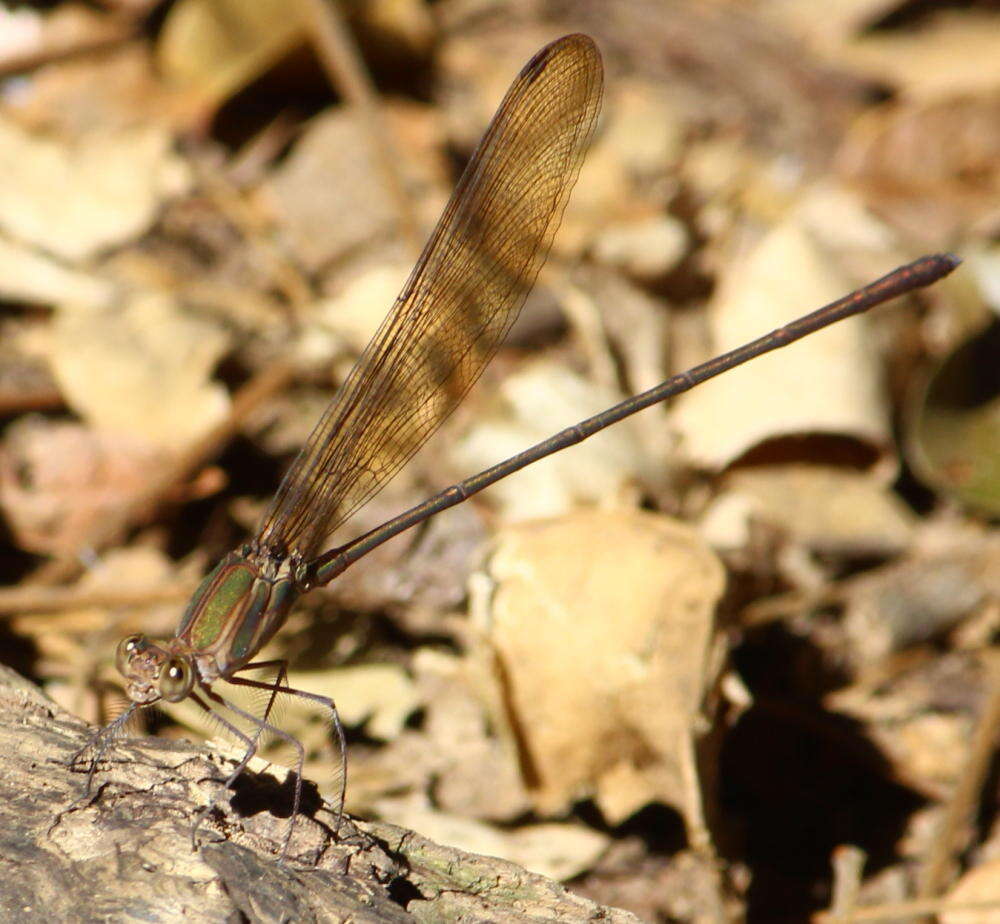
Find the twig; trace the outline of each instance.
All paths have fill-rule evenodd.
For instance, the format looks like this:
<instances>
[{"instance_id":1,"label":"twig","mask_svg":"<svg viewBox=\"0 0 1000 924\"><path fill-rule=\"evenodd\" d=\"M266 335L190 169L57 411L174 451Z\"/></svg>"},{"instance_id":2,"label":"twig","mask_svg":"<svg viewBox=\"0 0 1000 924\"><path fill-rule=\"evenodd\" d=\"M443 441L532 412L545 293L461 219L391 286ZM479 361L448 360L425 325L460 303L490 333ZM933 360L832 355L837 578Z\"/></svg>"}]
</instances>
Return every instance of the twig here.
<instances>
[{"instance_id":1,"label":"twig","mask_svg":"<svg viewBox=\"0 0 1000 924\"><path fill-rule=\"evenodd\" d=\"M406 191L398 166L401 160L386 129L380 114L377 95L353 40L349 34L338 9L338 4L320 0L298 0L304 23L320 61L331 81L360 116L367 132L387 189L395 203L400 230L410 249L418 253L421 242L411 200Z\"/></svg>"},{"instance_id":2,"label":"twig","mask_svg":"<svg viewBox=\"0 0 1000 924\"><path fill-rule=\"evenodd\" d=\"M298 124L287 111L282 111L236 150L229 159L226 172L227 179L239 188L246 188L261 182L267 171L283 150L295 136L298 130Z\"/></svg>"},{"instance_id":3,"label":"twig","mask_svg":"<svg viewBox=\"0 0 1000 924\"><path fill-rule=\"evenodd\" d=\"M264 262L271 277L296 313L313 299L310 285L296 266L274 243L267 232L265 220L225 174L195 161L199 178L205 190L221 213L240 230L244 238Z\"/></svg>"},{"instance_id":4,"label":"twig","mask_svg":"<svg viewBox=\"0 0 1000 924\"><path fill-rule=\"evenodd\" d=\"M829 914L829 921L851 921L857 904L866 857L866 853L854 845L842 845L835 849L832 856L833 878L832 899Z\"/></svg>"},{"instance_id":5,"label":"twig","mask_svg":"<svg viewBox=\"0 0 1000 924\"><path fill-rule=\"evenodd\" d=\"M969 823L978 800L995 751L1000 720L1000 652L990 650L981 654L990 686L989 698L974 730L967 761L946 808L935 838L924 862L918 880L917 896L924 899L937 895L949 879L955 853L960 850L959 842Z\"/></svg>"},{"instance_id":6,"label":"twig","mask_svg":"<svg viewBox=\"0 0 1000 924\"><path fill-rule=\"evenodd\" d=\"M61 392L55 386L43 386L29 390L18 390L11 388L0 389L0 416L12 416L33 411L52 410L61 408L65 406L65 401Z\"/></svg>"},{"instance_id":7,"label":"twig","mask_svg":"<svg viewBox=\"0 0 1000 924\"><path fill-rule=\"evenodd\" d=\"M88 607L110 608L127 607L139 607L152 604L185 600L197 584L193 581L185 581L169 586L154 588L126 589L82 589L76 586L34 586L0 587L0 615L23 613L49 613Z\"/></svg>"},{"instance_id":8,"label":"twig","mask_svg":"<svg viewBox=\"0 0 1000 924\"><path fill-rule=\"evenodd\" d=\"M119 46L135 36L139 27L139 21L133 17L107 16L100 22L93 23L90 30L83 34L78 33L72 36L60 35L54 29L44 30L39 44L29 50L0 57L0 79L33 71L48 64L107 50Z\"/></svg>"}]
</instances>

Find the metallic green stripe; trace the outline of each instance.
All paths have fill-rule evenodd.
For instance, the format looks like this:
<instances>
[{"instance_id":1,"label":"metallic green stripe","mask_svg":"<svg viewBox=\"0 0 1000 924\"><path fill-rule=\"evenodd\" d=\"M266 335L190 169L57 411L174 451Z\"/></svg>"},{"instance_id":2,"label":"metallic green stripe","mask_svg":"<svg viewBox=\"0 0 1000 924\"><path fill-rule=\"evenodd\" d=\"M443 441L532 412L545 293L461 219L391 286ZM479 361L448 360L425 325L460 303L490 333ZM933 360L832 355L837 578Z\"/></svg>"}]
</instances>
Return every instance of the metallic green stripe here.
<instances>
[{"instance_id":1,"label":"metallic green stripe","mask_svg":"<svg viewBox=\"0 0 1000 924\"><path fill-rule=\"evenodd\" d=\"M269 609L268 604L271 594L271 585L260 579L254 586L248 603L242 614L240 624L232 639L227 658L230 662L239 662L248 654L252 655L255 648L254 644L261 628L262 618Z\"/></svg>"},{"instance_id":2,"label":"metallic green stripe","mask_svg":"<svg viewBox=\"0 0 1000 924\"><path fill-rule=\"evenodd\" d=\"M192 596L185 610L176 634L179 637L185 635L201 605L202 600L209 588L213 583L221 566L221 563L206 575Z\"/></svg>"},{"instance_id":3,"label":"metallic green stripe","mask_svg":"<svg viewBox=\"0 0 1000 924\"><path fill-rule=\"evenodd\" d=\"M255 572L247 563L227 566L221 565L212 587L206 591L204 598L201 602L200 612L191 620L190 633L190 643L195 650L206 650L211 648L229 627L235 609L245 601L256 578Z\"/></svg>"}]
</instances>

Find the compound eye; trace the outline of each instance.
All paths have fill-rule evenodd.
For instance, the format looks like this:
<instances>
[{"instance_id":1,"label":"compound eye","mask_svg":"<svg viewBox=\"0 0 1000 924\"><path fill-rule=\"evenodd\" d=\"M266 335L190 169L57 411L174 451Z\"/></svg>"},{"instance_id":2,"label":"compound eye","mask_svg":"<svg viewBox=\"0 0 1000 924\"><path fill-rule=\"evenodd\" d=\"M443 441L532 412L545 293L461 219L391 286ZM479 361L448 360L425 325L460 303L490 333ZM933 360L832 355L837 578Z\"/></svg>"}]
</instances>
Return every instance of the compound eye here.
<instances>
[{"instance_id":1,"label":"compound eye","mask_svg":"<svg viewBox=\"0 0 1000 924\"><path fill-rule=\"evenodd\" d=\"M117 646L115 660L117 670L124 676L128 676L128 669L133 655L147 645L143 636L136 634L123 639Z\"/></svg>"},{"instance_id":2,"label":"compound eye","mask_svg":"<svg viewBox=\"0 0 1000 924\"><path fill-rule=\"evenodd\" d=\"M162 698L170 702L178 702L184 699L190 693L193 683L193 674L189 662L182 658L174 657L164 663L159 675L157 687Z\"/></svg>"}]
</instances>

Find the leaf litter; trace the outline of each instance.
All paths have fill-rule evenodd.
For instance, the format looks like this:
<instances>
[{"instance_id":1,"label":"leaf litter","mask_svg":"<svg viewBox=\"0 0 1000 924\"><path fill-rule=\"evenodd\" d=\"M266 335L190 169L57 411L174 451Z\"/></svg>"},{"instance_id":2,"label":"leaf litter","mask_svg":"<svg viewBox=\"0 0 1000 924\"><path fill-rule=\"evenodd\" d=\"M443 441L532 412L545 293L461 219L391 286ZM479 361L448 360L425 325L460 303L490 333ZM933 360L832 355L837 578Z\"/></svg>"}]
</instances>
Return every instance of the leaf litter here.
<instances>
[{"instance_id":1,"label":"leaf litter","mask_svg":"<svg viewBox=\"0 0 1000 924\"><path fill-rule=\"evenodd\" d=\"M940 401L918 403L928 377L975 334L951 320L962 305L990 303L995 287L984 269L972 283L955 279L868 319L844 324L618 427L390 544L303 605L267 652L292 658L297 684L336 697L352 736L349 807L412 826L434 837L513 858L648 919L704 919L721 906L761 919L819 913L844 893L857 905L996 897L995 826L954 827L956 793L982 791L981 817L995 814L990 795L968 777L992 702L988 658L996 632L995 529L963 488L960 470L929 474L911 455ZM244 0L182 0L129 43L23 64L47 48L44 28L0 52L9 65L0 124L0 290L9 312L2 363L44 365L59 395L40 412L30 390L6 399L0 454L8 631L35 648L9 660L92 721L114 707L113 644L128 631L168 634L191 581L243 536L317 412L389 305L405 270L400 214L355 106L323 82L299 21L259 4L239 37L216 24L250 9ZM924 249L988 254L996 233L995 76L985 53L1000 30L987 9L919 12L904 4L861 3L831 19L794 4L628 4L611 14L583 1L560 5L557 22L515 3L475 16L451 1L359 7L354 25L415 214L429 224L511 75L542 42L575 28L595 33L610 68L603 123L527 313L533 313L442 433L354 523L357 533L482 466L677 370L812 309ZM332 786L323 724L288 707L284 727L307 740L309 777ZM244 408L244 390L278 360L292 367L285 385ZM98 12L59 38L82 49L106 23ZM131 503L163 471L181 472L150 507ZM125 509L128 527L108 538L102 521ZM196 720L177 711L171 735L194 734ZM945 840L954 846L950 877L934 858ZM851 844L871 861L837 865ZM995 457L980 439L955 450Z\"/></svg>"}]
</instances>

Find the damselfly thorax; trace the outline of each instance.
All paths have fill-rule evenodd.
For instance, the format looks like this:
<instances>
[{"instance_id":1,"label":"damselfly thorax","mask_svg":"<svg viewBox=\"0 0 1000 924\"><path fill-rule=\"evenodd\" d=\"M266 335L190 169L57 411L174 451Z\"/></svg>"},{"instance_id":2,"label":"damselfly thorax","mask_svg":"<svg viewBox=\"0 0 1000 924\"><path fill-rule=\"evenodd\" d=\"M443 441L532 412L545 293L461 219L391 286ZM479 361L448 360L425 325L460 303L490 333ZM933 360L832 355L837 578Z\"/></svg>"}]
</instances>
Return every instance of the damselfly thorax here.
<instances>
[{"instance_id":1,"label":"damselfly thorax","mask_svg":"<svg viewBox=\"0 0 1000 924\"><path fill-rule=\"evenodd\" d=\"M145 706L161 698L170 702L178 702L190 695L196 681L209 684L246 667L285 621L291 606L303 591L304 568L300 557L293 555L281 557L247 544L236 551L229 553L203 580L189 602L174 638L160 646L139 635L129 636L118 645L115 665L127 681L126 689L131 701Z\"/></svg>"}]
</instances>

